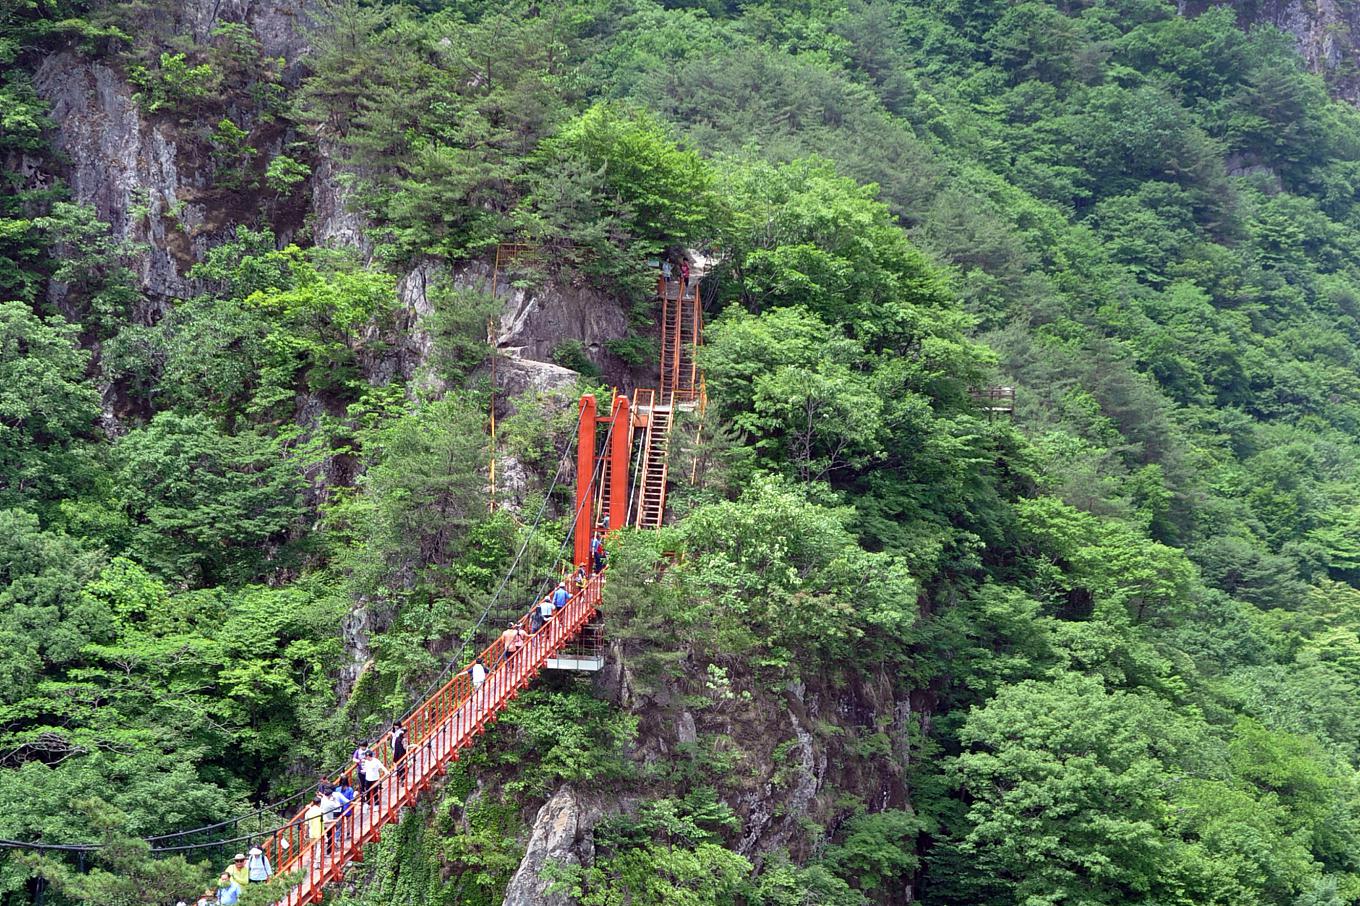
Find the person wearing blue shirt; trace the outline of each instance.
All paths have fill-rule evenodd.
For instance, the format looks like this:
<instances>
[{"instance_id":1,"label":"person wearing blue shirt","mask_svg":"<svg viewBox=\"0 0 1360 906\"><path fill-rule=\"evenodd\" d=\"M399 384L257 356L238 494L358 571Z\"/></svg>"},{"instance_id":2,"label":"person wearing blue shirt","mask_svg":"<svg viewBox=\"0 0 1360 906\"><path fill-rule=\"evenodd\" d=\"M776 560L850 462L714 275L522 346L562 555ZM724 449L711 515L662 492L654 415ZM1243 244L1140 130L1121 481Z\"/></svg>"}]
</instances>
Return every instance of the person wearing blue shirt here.
<instances>
[{"instance_id":1,"label":"person wearing blue shirt","mask_svg":"<svg viewBox=\"0 0 1360 906\"><path fill-rule=\"evenodd\" d=\"M561 610L567 606L570 596L567 590L565 582L560 582L552 596L553 609L554 613Z\"/></svg>"},{"instance_id":2,"label":"person wearing blue shirt","mask_svg":"<svg viewBox=\"0 0 1360 906\"><path fill-rule=\"evenodd\" d=\"M341 804L338 827L336 833L337 839L342 839L350 835L348 824L349 818L353 810L353 803L356 797L356 792L347 779L343 779L334 791L334 796Z\"/></svg>"},{"instance_id":3,"label":"person wearing blue shirt","mask_svg":"<svg viewBox=\"0 0 1360 906\"><path fill-rule=\"evenodd\" d=\"M230 875L224 872L218 880L217 901L220 906L236 906L239 900L242 888L232 879Z\"/></svg>"}]
</instances>

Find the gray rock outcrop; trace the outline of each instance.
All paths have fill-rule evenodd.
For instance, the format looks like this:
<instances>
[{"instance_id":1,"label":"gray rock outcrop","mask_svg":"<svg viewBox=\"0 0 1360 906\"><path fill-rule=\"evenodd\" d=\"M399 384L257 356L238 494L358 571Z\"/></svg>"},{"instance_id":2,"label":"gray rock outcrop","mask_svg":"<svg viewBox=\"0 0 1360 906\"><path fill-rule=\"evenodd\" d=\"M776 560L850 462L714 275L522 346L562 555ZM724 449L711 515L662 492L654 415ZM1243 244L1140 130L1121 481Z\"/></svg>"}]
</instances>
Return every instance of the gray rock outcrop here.
<instances>
[{"instance_id":1,"label":"gray rock outcrop","mask_svg":"<svg viewBox=\"0 0 1360 906\"><path fill-rule=\"evenodd\" d=\"M69 51L45 59L33 79L38 92L51 106L50 115L56 124L53 146L70 163L66 175L74 201L91 206L118 239L141 244L143 249L135 256L134 269L152 305L185 293L187 288L174 252L189 253L187 234L204 221L203 208L185 201L187 182L178 163L174 134L165 127L145 123L133 100L131 87L110 67L84 59Z\"/></svg>"},{"instance_id":2,"label":"gray rock outcrop","mask_svg":"<svg viewBox=\"0 0 1360 906\"><path fill-rule=\"evenodd\" d=\"M616 300L588 287L554 283L540 290L531 292L517 291L512 295L502 315L498 345L504 349L514 349L521 356L542 361L549 360L554 348L565 341L574 340L580 342L589 356L596 362L602 362L608 357L604 342L627 336L629 326L627 314Z\"/></svg>"},{"instance_id":3,"label":"gray rock outcrop","mask_svg":"<svg viewBox=\"0 0 1360 906\"><path fill-rule=\"evenodd\" d=\"M527 849L519 867L507 886L503 906L569 906L575 901L565 893L549 892L553 882L544 873L544 866L551 862L561 865L589 865L593 862L594 850L591 834L595 825L604 813L598 804L583 797L568 786L562 788L540 808L534 823Z\"/></svg>"},{"instance_id":4,"label":"gray rock outcrop","mask_svg":"<svg viewBox=\"0 0 1360 906\"><path fill-rule=\"evenodd\" d=\"M207 41L213 29L223 21L247 24L260 44L265 57L282 58L290 67L308 50L307 29L311 23L309 12L317 5L313 0L183 0L182 13L185 25L197 42Z\"/></svg>"}]
</instances>

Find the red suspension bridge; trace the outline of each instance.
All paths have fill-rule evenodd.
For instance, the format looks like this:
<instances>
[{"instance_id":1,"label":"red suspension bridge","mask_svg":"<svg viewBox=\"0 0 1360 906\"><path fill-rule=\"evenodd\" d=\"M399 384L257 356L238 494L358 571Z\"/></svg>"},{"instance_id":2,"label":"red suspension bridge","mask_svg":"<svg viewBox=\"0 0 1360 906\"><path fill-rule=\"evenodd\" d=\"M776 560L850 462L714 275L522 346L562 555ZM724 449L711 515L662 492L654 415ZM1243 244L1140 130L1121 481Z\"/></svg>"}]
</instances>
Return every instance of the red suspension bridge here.
<instances>
[{"instance_id":1,"label":"red suspension bridge","mask_svg":"<svg viewBox=\"0 0 1360 906\"><path fill-rule=\"evenodd\" d=\"M594 396L583 396L579 403L573 561L585 581L573 584L569 602L515 652L508 652L499 638L477 656L487 669L485 680L475 688L467 670L460 672L415 707L404 722L408 742L404 759L393 763L390 732L370 746L390 768L340 819L319 829L305 809L259 844L281 875L297 874L301 879L280 902L284 906L303 906L321 901L324 886L341 878L347 866L363 860L363 849L424 792L429 789L541 670L555 666L582 666L589 658L571 657L571 646L584 636L598 637L598 626L592 622L600 609L604 573L592 571L591 539L628 526L659 528L664 517L671 429L679 411L704 407L706 399L695 356L702 337L701 299L698 279L659 282L661 349L658 389L637 389L632 397L614 394L608 415L600 416ZM518 620L520 629L530 630L530 616ZM605 429L603 450L597 442L601 427Z\"/></svg>"}]
</instances>

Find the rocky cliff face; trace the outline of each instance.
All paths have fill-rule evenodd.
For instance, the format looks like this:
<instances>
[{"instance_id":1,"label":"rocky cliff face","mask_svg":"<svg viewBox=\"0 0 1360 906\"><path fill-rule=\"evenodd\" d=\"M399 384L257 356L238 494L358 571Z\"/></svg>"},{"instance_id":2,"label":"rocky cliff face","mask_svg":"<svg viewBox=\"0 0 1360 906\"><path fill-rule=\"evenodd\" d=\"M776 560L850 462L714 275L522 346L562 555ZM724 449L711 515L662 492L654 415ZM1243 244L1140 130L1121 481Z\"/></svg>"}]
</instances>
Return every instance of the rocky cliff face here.
<instances>
[{"instance_id":1,"label":"rocky cliff face","mask_svg":"<svg viewBox=\"0 0 1360 906\"><path fill-rule=\"evenodd\" d=\"M187 200L203 179L192 168L183 173L173 130L145 122L138 110L127 82L111 68L64 51L46 59L36 73L35 84L40 94L51 106L51 116L57 125L52 144L68 164L62 172L76 201L91 206L102 220L109 224L115 237L142 246L136 257L136 270L143 291L153 308L188 291L182 272L187 261L205 250L204 237L191 238L206 222L206 209Z\"/></svg>"},{"instance_id":2,"label":"rocky cliff face","mask_svg":"<svg viewBox=\"0 0 1360 906\"><path fill-rule=\"evenodd\" d=\"M593 861L594 851L592 832L601 817L609 811L617 811L621 804L616 800L602 801L600 797L583 794L565 785L540 808L534 821L524 857L506 889L504 906L568 906L575 901L566 894L550 891L551 884L543 869L550 863L561 865L589 865Z\"/></svg>"},{"instance_id":3,"label":"rocky cliff face","mask_svg":"<svg viewBox=\"0 0 1360 906\"><path fill-rule=\"evenodd\" d=\"M1293 36L1299 51L1312 71L1325 78L1333 95L1360 105L1360 9L1347 0L1237 0L1231 4L1244 28L1259 24L1271 25ZM1190 3L1180 0L1179 7L1183 14L1196 14L1211 5L1206 3Z\"/></svg>"},{"instance_id":4,"label":"rocky cliff face","mask_svg":"<svg viewBox=\"0 0 1360 906\"><path fill-rule=\"evenodd\" d=\"M142 319L150 322L160 316L169 300L193 292L184 274L213 245L255 214L254 205L237 193L212 192L211 166L172 120L147 118L133 100L134 90L119 70L66 50L44 59L35 75L35 87L49 106L56 128L51 140L60 161L55 168L68 184L75 201L91 206L117 237L132 244L134 266L145 300ZM185 0L178 8L177 30L205 42L218 24L229 22L248 24L266 56L284 60L286 77L296 77L299 57L306 51L309 0ZM347 237L350 232L331 167L319 170L315 213L318 235Z\"/></svg>"},{"instance_id":5,"label":"rocky cliff face","mask_svg":"<svg viewBox=\"0 0 1360 906\"><path fill-rule=\"evenodd\" d=\"M702 740L719 740L734 767L730 772L709 778L721 798L741 820L742 831L732 848L758 864L771 852L786 851L796 859L812 856L808 826L834 826L844 797L874 804L876 808L910 808L906 776L909 734L922 732L925 710L896 689L892 677L882 672L856 675L847 685L824 677L793 682L780 691L757 679L744 664L709 665L688 653L676 678L651 686L636 679L632 665L645 644L614 642L595 682L595 693L638 718L638 742L631 755L643 777L653 763L680 760ZM562 787L538 809L527 829L524 856L506 891L503 906L568 906L573 901L551 891L549 864L589 866L596 856L595 828L610 815L634 811L639 798L625 789L591 790L569 785Z\"/></svg>"}]
</instances>

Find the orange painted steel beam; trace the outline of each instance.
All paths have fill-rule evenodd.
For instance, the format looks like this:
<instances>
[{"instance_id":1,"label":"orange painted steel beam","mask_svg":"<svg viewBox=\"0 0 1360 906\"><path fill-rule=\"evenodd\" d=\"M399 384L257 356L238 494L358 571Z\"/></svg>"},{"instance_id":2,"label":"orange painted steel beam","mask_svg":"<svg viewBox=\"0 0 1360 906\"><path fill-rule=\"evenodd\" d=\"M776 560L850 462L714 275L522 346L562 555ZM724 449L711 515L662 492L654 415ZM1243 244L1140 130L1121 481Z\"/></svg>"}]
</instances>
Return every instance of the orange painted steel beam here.
<instances>
[{"instance_id":1,"label":"orange painted steel beam","mask_svg":"<svg viewBox=\"0 0 1360 906\"><path fill-rule=\"evenodd\" d=\"M594 477L597 415L594 395L586 394L580 398L580 415L578 441L576 510L574 534L574 561L577 567L583 566L590 572L592 566L590 552L592 525L592 510Z\"/></svg>"},{"instance_id":2,"label":"orange painted steel beam","mask_svg":"<svg viewBox=\"0 0 1360 906\"><path fill-rule=\"evenodd\" d=\"M610 477L608 527L611 532L623 528L626 521L628 489L628 462L630 454L631 425L630 406L627 396L620 395L615 398L613 406L610 448L608 452L610 463Z\"/></svg>"}]
</instances>

